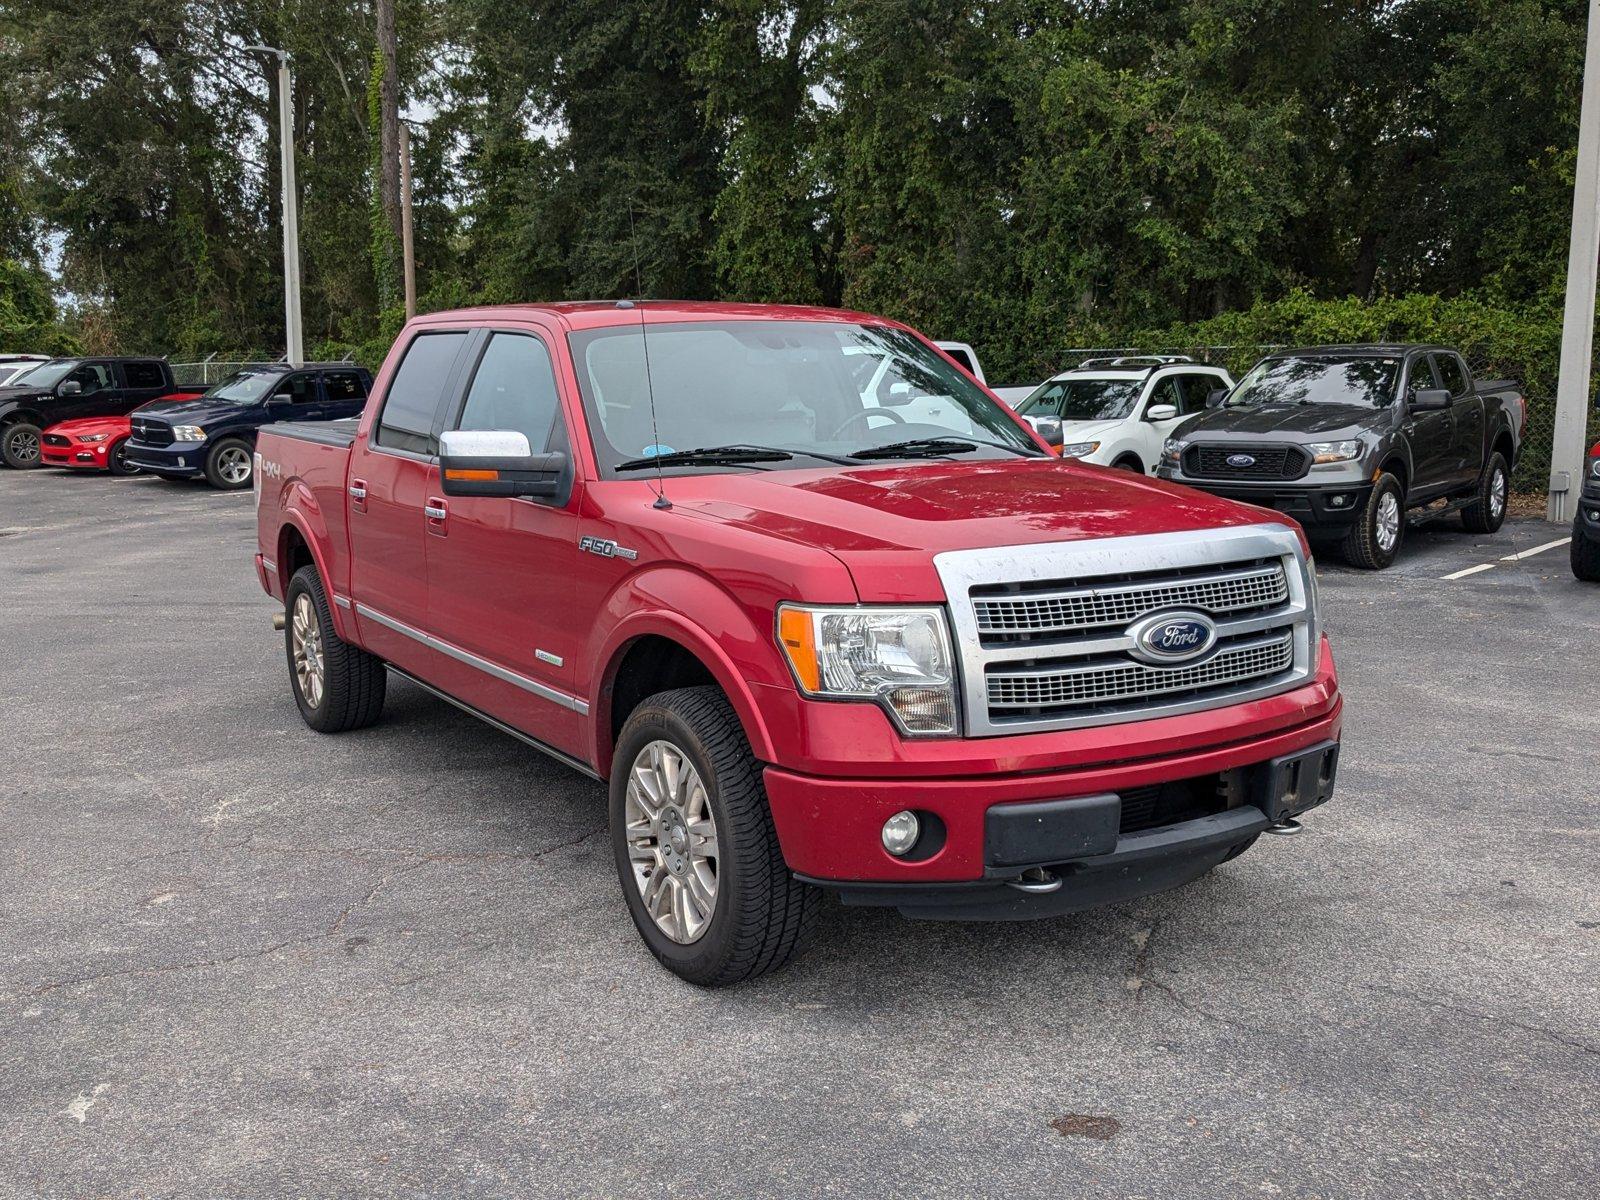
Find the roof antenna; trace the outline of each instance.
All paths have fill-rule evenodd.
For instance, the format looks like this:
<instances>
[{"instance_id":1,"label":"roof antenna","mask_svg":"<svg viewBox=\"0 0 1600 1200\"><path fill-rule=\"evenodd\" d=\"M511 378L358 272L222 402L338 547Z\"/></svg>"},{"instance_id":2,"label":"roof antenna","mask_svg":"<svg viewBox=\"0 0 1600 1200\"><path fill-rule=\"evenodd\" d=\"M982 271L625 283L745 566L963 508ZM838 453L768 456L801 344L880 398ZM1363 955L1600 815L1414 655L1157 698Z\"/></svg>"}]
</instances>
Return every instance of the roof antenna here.
<instances>
[{"instance_id":1,"label":"roof antenna","mask_svg":"<svg viewBox=\"0 0 1600 1200\"><path fill-rule=\"evenodd\" d=\"M648 347L647 326L642 305L643 299L642 272L631 196L628 211L630 226L630 241L634 258L636 293L639 298L639 318L642 347L652 428L652 448L658 460L662 452L659 438ZM664 495L664 469L658 462L657 475L657 496L652 506L660 511L672 508L671 502Z\"/></svg>"}]
</instances>

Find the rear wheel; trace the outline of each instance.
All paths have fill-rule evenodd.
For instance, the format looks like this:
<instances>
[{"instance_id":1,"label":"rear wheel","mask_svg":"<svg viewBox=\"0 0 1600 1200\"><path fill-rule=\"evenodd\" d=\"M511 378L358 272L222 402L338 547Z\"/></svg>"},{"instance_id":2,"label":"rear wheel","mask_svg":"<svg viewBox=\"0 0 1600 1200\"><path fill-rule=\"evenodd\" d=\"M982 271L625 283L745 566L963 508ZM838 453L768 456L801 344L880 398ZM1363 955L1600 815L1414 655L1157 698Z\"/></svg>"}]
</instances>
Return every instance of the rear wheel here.
<instances>
[{"instance_id":1,"label":"rear wheel","mask_svg":"<svg viewBox=\"0 0 1600 1200\"><path fill-rule=\"evenodd\" d=\"M1393 563L1403 539L1405 527L1405 500L1403 488L1395 475L1385 472L1379 476L1364 508L1342 544L1343 555L1350 564L1363 569L1378 570L1386 568Z\"/></svg>"},{"instance_id":2,"label":"rear wheel","mask_svg":"<svg viewBox=\"0 0 1600 1200\"><path fill-rule=\"evenodd\" d=\"M1493 533L1499 530L1505 520L1509 485L1509 475L1505 457L1496 451L1491 455L1478 484L1474 500L1461 510L1462 523L1469 532L1484 534Z\"/></svg>"},{"instance_id":3,"label":"rear wheel","mask_svg":"<svg viewBox=\"0 0 1600 1200\"><path fill-rule=\"evenodd\" d=\"M18 421L6 426L0 436L0 456L6 465L15 469L31 469L39 466L41 461L40 448L41 431L38 426L24 421Z\"/></svg>"},{"instance_id":4,"label":"rear wheel","mask_svg":"<svg viewBox=\"0 0 1600 1200\"><path fill-rule=\"evenodd\" d=\"M316 567L308 565L295 572L286 594L285 642L293 693L304 722L313 729L325 733L344 732L373 724L380 717L386 693L386 671L381 660L338 637Z\"/></svg>"},{"instance_id":5,"label":"rear wheel","mask_svg":"<svg viewBox=\"0 0 1600 1200\"><path fill-rule=\"evenodd\" d=\"M758 764L731 705L719 689L707 686L672 690L650 697L631 713L617 742L610 784L610 823L615 862L628 907L638 931L659 961L686 981L703 986L727 985L756 977L783 966L800 949L821 905L818 889L795 880L782 857Z\"/></svg>"},{"instance_id":6,"label":"rear wheel","mask_svg":"<svg viewBox=\"0 0 1600 1200\"><path fill-rule=\"evenodd\" d=\"M1591 539L1585 528L1583 515L1581 510L1575 515L1570 548L1570 564L1573 575L1580 580L1591 582L1600 582L1600 542Z\"/></svg>"},{"instance_id":7,"label":"rear wheel","mask_svg":"<svg viewBox=\"0 0 1600 1200\"><path fill-rule=\"evenodd\" d=\"M107 461L108 471L114 476L128 476L140 473L140 468L129 463L126 456L128 439L124 438L115 443L108 452Z\"/></svg>"},{"instance_id":8,"label":"rear wheel","mask_svg":"<svg viewBox=\"0 0 1600 1200\"><path fill-rule=\"evenodd\" d=\"M211 448L206 457L204 468L206 480L215 488L226 490L239 490L250 486L253 468L251 447L245 442L236 438L224 438Z\"/></svg>"}]
</instances>

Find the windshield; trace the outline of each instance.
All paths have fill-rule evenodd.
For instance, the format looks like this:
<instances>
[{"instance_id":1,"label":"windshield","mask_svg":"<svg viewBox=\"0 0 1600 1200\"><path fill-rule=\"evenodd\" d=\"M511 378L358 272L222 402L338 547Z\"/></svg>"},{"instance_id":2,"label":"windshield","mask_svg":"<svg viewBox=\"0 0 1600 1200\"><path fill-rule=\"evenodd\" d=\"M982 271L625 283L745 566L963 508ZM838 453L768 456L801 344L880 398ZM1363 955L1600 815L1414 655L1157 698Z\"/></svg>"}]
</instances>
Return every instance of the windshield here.
<instances>
[{"instance_id":1,"label":"windshield","mask_svg":"<svg viewBox=\"0 0 1600 1200\"><path fill-rule=\"evenodd\" d=\"M1018 406L1019 414L1031 416L1056 416L1067 421L1112 420L1125 418L1132 412L1143 386L1143 380L1070 378L1047 381Z\"/></svg>"},{"instance_id":2,"label":"windshield","mask_svg":"<svg viewBox=\"0 0 1600 1200\"><path fill-rule=\"evenodd\" d=\"M214 386L205 393L206 398L222 400L243 405L259 404L267 395L276 381L282 376L278 371L245 370L236 373Z\"/></svg>"},{"instance_id":3,"label":"windshield","mask_svg":"<svg viewBox=\"0 0 1600 1200\"><path fill-rule=\"evenodd\" d=\"M39 365L13 380L14 383L25 383L29 387L51 388L79 365L82 360L67 359L55 360Z\"/></svg>"},{"instance_id":4,"label":"windshield","mask_svg":"<svg viewBox=\"0 0 1600 1200\"><path fill-rule=\"evenodd\" d=\"M644 340L635 324L572 333L570 342L598 458L607 478L623 463L708 447L759 447L787 453L733 470L812 468L823 462L922 439L969 439L954 450L970 460L1037 452L1037 447L992 398L923 341L909 332L884 326L830 322L752 320L651 324ZM708 465L679 462L674 470L706 470ZM917 447L922 454L938 454L941 445Z\"/></svg>"},{"instance_id":5,"label":"windshield","mask_svg":"<svg viewBox=\"0 0 1600 1200\"><path fill-rule=\"evenodd\" d=\"M1322 357L1294 357L1266 360L1257 364L1244 378L1227 399L1227 406L1251 406L1270 403L1336 404L1382 407L1392 399L1400 367L1399 358L1358 357L1346 358Z\"/></svg>"}]
</instances>

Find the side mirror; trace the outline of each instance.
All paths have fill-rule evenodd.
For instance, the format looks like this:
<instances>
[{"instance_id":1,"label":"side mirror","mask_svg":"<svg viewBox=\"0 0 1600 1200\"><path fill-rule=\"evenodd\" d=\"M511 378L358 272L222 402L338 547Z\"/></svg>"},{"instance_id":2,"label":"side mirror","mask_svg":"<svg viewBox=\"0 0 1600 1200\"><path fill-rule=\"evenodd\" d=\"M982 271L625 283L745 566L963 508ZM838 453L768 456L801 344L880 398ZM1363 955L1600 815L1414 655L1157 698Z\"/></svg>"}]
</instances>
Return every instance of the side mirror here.
<instances>
[{"instance_id":1,"label":"side mirror","mask_svg":"<svg viewBox=\"0 0 1600 1200\"><path fill-rule=\"evenodd\" d=\"M79 382L72 380L67 380L60 385L59 392L62 397L80 395L82 391L82 386Z\"/></svg>"},{"instance_id":2,"label":"side mirror","mask_svg":"<svg viewBox=\"0 0 1600 1200\"><path fill-rule=\"evenodd\" d=\"M533 455L526 435L516 431L453 430L442 433L440 441L440 465L442 489L447 495L525 497L563 504L570 489L569 456L560 450Z\"/></svg>"},{"instance_id":3,"label":"side mirror","mask_svg":"<svg viewBox=\"0 0 1600 1200\"><path fill-rule=\"evenodd\" d=\"M1419 411L1437 411L1449 408L1453 399L1448 389L1438 388L1419 388L1413 390L1410 397L1410 408Z\"/></svg>"},{"instance_id":4,"label":"side mirror","mask_svg":"<svg viewBox=\"0 0 1600 1200\"><path fill-rule=\"evenodd\" d=\"M898 407L910 404L913 400L926 393L908 381L900 381L891 385L886 394L880 398L879 403L885 407Z\"/></svg>"},{"instance_id":5,"label":"side mirror","mask_svg":"<svg viewBox=\"0 0 1600 1200\"><path fill-rule=\"evenodd\" d=\"M1146 411L1145 417L1146 421L1157 422L1172 419L1178 415L1177 407L1171 404L1152 404Z\"/></svg>"},{"instance_id":6,"label":"side mirror","mask_svg":"<svg viewBox=\"0 0 1600 1200\"><path fill-rule=\"evenodd\" d=\"M1230 390L1226 388L1217 388L1208 393L1205 406L1209 409L1213 409L1221 407Z\"/></svg>"},{"instance_id":7,"label":"side mirror","mask_svg":"<svg viewBox=\"0 0 1600 1200\"><path fill-rule=\"evenodd\" d=\"M1040 417L1024 417L1038 435L1058 454L1064 443L1063 421L1058 417L1049 416Z\"/></svg>"}]
</instances>

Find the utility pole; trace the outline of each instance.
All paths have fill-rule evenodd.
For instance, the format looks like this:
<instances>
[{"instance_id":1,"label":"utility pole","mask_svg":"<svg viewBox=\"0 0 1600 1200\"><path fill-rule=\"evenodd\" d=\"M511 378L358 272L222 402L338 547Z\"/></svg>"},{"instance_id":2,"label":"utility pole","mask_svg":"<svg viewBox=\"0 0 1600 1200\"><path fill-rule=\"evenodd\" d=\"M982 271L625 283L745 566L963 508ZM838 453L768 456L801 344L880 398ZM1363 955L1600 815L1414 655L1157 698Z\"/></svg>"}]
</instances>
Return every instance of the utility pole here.
<instances>
[{"instance_id":1,"label":"utility pole","mask_svg":"<svg viewBox=\"0 0 1600 1200\"><path fill-rule=\"evenodd\" d=\"M411 162L409 126L402 120L398 127L400 167L401 236L402 244L404 291L406 320L416 317L416 290L413 227Z\"/></svg>"},{"instance_id":2,"label":"utility pole","mask_svg":"<svg viewBox=\"0 0 1600 1200\"><path fill-rule=\"evenodd\" d=\"M1563 523L1572 520L1581 488L1594 336L1597 271L1600 266L1600 0L1590 0L1568 268L1546 519Z\"/></svg>"},{"instance_id":3,"label":"utility pole","mask_svg":"<svg viewBox=\"0 0 1600 1200\"><path fill-rule=\"evenodd\" d=\"M244 50L276 55L278 62L277 82L280 136L280 175L282 187L282 212L286 337L286 358L289 363L299 366L304 360L301 301L297 190L295 176L292 80L286 51L262 45L249 45Z\"/></svg>"}]
</instances>

